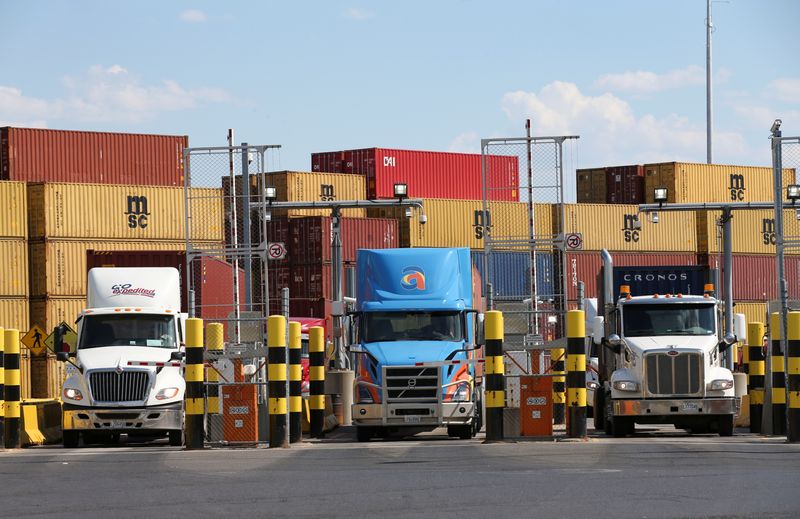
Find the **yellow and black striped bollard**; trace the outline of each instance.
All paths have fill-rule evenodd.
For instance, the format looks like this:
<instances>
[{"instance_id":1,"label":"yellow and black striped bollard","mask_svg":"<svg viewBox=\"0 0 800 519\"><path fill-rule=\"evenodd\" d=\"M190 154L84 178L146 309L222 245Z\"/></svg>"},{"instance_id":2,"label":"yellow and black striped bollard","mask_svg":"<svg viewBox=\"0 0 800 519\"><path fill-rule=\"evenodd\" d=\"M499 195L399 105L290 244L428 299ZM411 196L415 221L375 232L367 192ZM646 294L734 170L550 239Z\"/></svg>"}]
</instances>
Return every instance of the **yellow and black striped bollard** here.
<instances>
[{"instance_id":1,"label":"yellow and black striped bollard","mask_svg":"<svg viewBox=\"0 0 800 519\"><path fill-rule=\"evenodd\" d=\"M269 423L269 447L288 447L287 426L287 399L286 388L287 374L286 341L286 321L284 316L278 315L268 317L268 384L269 396L268 401Z\"/></svg>"},{"instance_id":2,"label":"yellow and black striped bollard","mask_svg":"<svg viewBox=\"0 0 800 519\"><path fill-rule=\"evenodd\" d=\"M567 331L567 375L566 379L567 387L567 406L569 413L567 436L573 438L585 438L587 433L586 418L586 361L585 338L585 316L583 310L572 310L567 313L566 325Z\"/></svg>"},{"instance_id":3,"label":"yellow and black striped bollard","mask_svg":"<svg viewBox=\"0 0 800 519\"><path fill-rule=\"evenodd\" d=\"M789 312L788 316L787 337L788 341L787 346L787 372L786 370L788 389L788 419L787 442L800 442L800 312Z\"/></svg>"},{"instance_id":4,"label":"yellow and black striped bollard","mask_svg":"<svg viewBox=\"0 0 800 519\"><path fill-rule=\"evenodd\" d=\"M310 435L314 438L322 437L323 433L325 417L325 370L324 363L325 359L324 344L324 328L320 327L312 327L309 331L309 396L310 418Z\"/></svg>"},{"instance_id":5,"label":"yellow and black striped bollard","mask_svg":"<svg viewBox=\"0 0 800 519\"><path fill-rule=\"evenodd\" d=\"M20 448L20 350L19 331L15 329L5 329L4 334L4 398L5 402L4 423L5 432L4 437L4 444L7 449Z\"/></svg>"},{"instance_id":6,"label":"yellow and black striped bollard","mask_svg":"<svg viewBox=\"0 0 800 519\"><path fill-rule=\"evenodd\" d=\"M0 446L4 446L4 415L5 411L4 398L4 329L0 326Z\"/></svg>"},{"instance_id":7,"label":"yellow and black striped bollard","mask_svg":"<svg viewBox=\"0 0 800 519\"><path fill-rule=\"evenodd\" d=\"M555 348L551 350L551 362L553 375L553 424L564 424L565 420L565 352L564 348Z\"/></svg>"},{"instance_id":8,"label":"yellow and black striped bollard","mask_svg":"<svg viewBox=\"0 0 800 519\"><path fill-rule=\"evenodd\" d=\"M218 441L223 439L223 425L222 416L220 413L220 397L219 374L212 363L206 370L206 375L207 387L206 391L207 397L207 425L209 441ZM206 350L210 352L216 352L221 353L224 347L224 326L220 323L211 323L206 326Z\"/></svg>"},{"instance_id":9,"label":"yellow and black striped bollard","mask_svg":"<svg viewBox=\"0 0 800 519\"><path fill-rule=\"evenodd\" d=\"M185 369L184 374L186 382L185 412L186 416L186 449L202 449L204 445L204 376L203 319L189 318L186 322L186 346Z\"/></svg>"},{"instance_id":10,"label":"yellow and black striped bollard","mask_svg":"<svg viewBox=\"0 0 800 519\"><path fill-rule=\"evenodd\" d=\"M289 439L290 443L296 443L302 440L302 371L301 358L302 354L301 341L301 324L290 320L289 325L289 408L290 412L289 417Z\"/></svg>"},{"instance_id":11,"label":"yellow and black striped bollard","mask_svg":"<svg viewBox=\"0 0 800 519\"><path fill-rule=\"evenodd\" d=\"M784 366L784 359L781 347L780 313L776 312L771 314L770 330L771 340L771 345L772 389L771 393L772 403L772 435L786 435L786 392Z\"/></svg>"},{"instance_id":12,"label":"yellow and black striped bollard","mask_svg":"<svg viewBox=\"0 0 800 519\"><path fill-rule=\"evenodd\" d=\"M503 412L505 404L503 348L504 328L502 311L487 311L485 317L485 375L486 441L500 441L504 440L503 423Z\"/></svg>"},{"instance_id":13,"label":"yellow and black striped bollard","mask_svg":"<svg viewBox=\"0 0 800 519\"><path fill-rule=\"evenodd\" d=\"M747 345L748 355L748 389L750 412L750 432L755 433L760 433L762 424L764 397L765 369L765 360L763 348L764 324L759 322L748 323Z\"/></svg>"}]
</instances>

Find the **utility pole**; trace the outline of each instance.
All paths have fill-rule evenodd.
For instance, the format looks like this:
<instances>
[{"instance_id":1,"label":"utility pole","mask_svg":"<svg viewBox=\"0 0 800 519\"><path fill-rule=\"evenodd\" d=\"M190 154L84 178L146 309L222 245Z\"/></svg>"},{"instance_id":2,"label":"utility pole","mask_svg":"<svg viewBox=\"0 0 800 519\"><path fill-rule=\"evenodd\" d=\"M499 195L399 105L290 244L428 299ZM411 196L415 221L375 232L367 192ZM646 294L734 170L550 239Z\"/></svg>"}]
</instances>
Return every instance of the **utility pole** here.
<instances>
[{"instance_id":1,"label":"utility pole","mask_svg":"<svg viewBox=\"0 0 800 519\"><path fill-rule=\"evenodd\" d=\"M707 163L712 165L712 137L713 129L712 106L712 37L713 29L711 4L713 0L707 0L706 35L706 103L707 133Z\"/></svg>"}]
</instances>

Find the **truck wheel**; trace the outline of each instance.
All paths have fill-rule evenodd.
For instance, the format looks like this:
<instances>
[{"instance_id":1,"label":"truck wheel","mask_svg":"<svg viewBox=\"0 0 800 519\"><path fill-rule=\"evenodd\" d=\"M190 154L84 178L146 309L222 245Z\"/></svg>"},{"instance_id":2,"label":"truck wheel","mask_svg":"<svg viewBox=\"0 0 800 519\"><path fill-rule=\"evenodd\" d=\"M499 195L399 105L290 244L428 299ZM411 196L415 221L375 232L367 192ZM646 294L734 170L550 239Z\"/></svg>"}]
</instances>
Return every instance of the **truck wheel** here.
<instances>
[{"instance_id":1,"label":"truck wheel","mask_svg":"<svg viewBox=\"0 0 800 519\"><path fill-rule=\"evenodd\" d=\"M73 430L63 430L63 448L77 448L79 444L80 435L79 431Z\"/></svg>"},{"instance_id":2,"label":"truck wheel","mask_svg":"<svg viewBox=\"0 0 800 519\"><path fill-rule=\"evenodd\" d=\"M719 436L724 437L732 436L734 431L734 419L733 415L726 415L728 416L723 416L718 419L718 430Z\"/></svg>"},{"instance_id":3,"label":"truck wheel","mask_svg":"<svg viewBox=\"0 0 800 519\"><path fill-rule=\"evenodd\" d=\"M168 432L169 442L169 446L183 446L183 432L180 430L172 430Z\"/></svg>"},{"instance_id":4,"label":"truck wheel","mask_svg":"<svg viewBox=\"0 0 800 519\"><path fill-rule=\"evenodd\" d=\"M602 391L596 390L595 393L595 402L593 402L593 409L598 411L593 413L594 426L595 430L600 431L605 429L605 407L604 394Z\"/></svg>"},{"instance_id":5,"label":"truck wheel","mask_svg":"<svg viewBox=\"0 0 800 519\"><path fill-rule=\"evenodd\" d=\"M467 440L473 437L471 424L467 424L465 425L448 425L447 428L448 436L452 437L456 437Z\"/></svg>"},{"instance_id":6,"label":"truck wheel","mask_svg":"<svg viewBox=\"0 0 800 519\"><path fill-rule=\"evenodd\" d=\"M483 424L482 407L483 403L481 393L480 391L476 391L473 397L473 401L475 405L475 412L473 418L473 427L472 436L476 436L481 429Z\"/></svg>"},{"instance_id":7,"label":"truck wheel","mask_svg":"<svg viewBox=\"0 0 800 519\"><path fill-rule=\"evenodd\" d=\"M612 424L613 436L617 438L624 437L628 435L632 435L635 431L635 426L634 422L631 418L627 417L618 417L620 416L612 418Z\"/></svg>"},{"instance_id":8,"label":"truck wheel","mask_svg":"<svg viewBox=\"0 0 800 519\"><path fill-rule=\"evenodd\" d=\"M356 428L356 436L358 442L366 442L370 440L373 435L372 429L368 427L358 426Z\"/></svg>"},{"instance_id":9,"label":"truck wheel","mask_svg":"<svg viewBox=\"0 0 800 519\"><path fill-rule=\"evenodd\" d=\"M605 410L603 421L603 428L606 435L612 435L614 431L613 430L613 421L612 406L610 397L606 394L603 398L603 406Z\"/></svg>"}]
</instances>

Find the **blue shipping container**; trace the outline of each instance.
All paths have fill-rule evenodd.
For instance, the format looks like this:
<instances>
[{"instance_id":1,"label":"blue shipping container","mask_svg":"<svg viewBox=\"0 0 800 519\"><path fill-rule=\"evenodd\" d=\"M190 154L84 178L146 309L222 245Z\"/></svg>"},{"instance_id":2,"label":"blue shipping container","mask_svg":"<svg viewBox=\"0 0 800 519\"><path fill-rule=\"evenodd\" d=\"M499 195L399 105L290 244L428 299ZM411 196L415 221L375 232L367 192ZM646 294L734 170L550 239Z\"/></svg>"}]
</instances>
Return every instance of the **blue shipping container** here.
<instances>
[{"instance_id":1,"label":"blue shipping container","mask_svg":"<svg viewBox=\"0 0 800 519\"><path fill-rule=\"evenodd\" d=\"M484 283L489 282L493 284L495 298L522 299L530 297L530 282L531 260L529 252L500 251L492 251L489 255L488 276L484 269L484 259L486 255L483 250L471 250L472 261L478 270ZM539 297L548 296L553 294L554 287L553 254L536 252L537 290Z\"/></svg>"}]
</instances>

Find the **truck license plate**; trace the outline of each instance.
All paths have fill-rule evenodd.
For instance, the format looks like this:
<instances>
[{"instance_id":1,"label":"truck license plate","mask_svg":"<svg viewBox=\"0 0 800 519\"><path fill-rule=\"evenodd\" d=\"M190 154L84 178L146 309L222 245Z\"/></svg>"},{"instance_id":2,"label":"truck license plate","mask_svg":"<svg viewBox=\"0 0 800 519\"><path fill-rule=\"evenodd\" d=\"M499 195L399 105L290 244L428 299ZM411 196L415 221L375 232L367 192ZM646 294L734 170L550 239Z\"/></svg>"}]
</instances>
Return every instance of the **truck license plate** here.
<instances>
[{"instance_id":1,"label":"truck license plate","mask_svg":"<svg viewBox=\"0 0 800 519\"><path fill-rule=\"evenodd\" d=\"M699 406L698 403L694 402L683 402L681 405L681 409L684 411L694 411L698 410Z\"/></svg>"},{"instance_id":2,"label":"truck license plate","mask_svg":"<svg viewBox=\"0 0 800 519\"><path fill-rule=\"evenodd\" d=\"M421 417L419 416L404 416L404 422L407 423L420 423L421 421Z\"/></svg>"},{"instance_id":3,"label":"truck license plate","mask_svg":"<svg viewBox=\"0 0 800 519\"><path fill-rule=\"evenodd\" d=\"M126 427L126 422L123 420L112 420L111 426L115 429L122 429Z\"/></svg>"}]
</instances>

